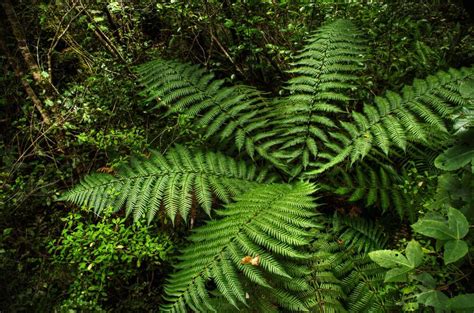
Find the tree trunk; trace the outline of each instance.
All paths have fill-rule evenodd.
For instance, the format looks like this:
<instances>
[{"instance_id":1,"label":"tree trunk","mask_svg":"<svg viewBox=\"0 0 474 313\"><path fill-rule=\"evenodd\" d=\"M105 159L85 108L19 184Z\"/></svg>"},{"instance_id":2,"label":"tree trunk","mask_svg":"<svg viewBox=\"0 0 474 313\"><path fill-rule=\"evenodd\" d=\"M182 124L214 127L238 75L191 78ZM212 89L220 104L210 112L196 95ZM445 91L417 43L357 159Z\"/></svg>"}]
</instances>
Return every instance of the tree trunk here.
<instances>
[{"instance_id":1,"label":"tree trunk","mask_svg":"<svg viewBox=\"0 0 474 313\"><path fill-rule=\"evenodd\" d=\"M18 44L18 48L34 79L38 83L42 83L43 77L41 76L41 72L38 65L35 61L29 49L14 10L9 0L4 0L2 6L6 15ZM40 115L45 125L50 126L51 124L51 119L42 102L26 78L20 64L18 64L10 52L6 43L4 32L0 30L0 50L2 50L7 59L8 63L20 81L26 93L33 103L33 105Z\"/></svg>"},{"instance_id":2,"label":"tree trunk","mask_svg":"<svg viewBox=\"0 0 474 313\"><path fill-rule=\"evenodd\" d=\"M28 69L36 83L40 86L46 89L50 89L51 87L47 79L43 78L41 71L32 54L29 48L21 26L16 15L14 8L10 0L2 0L2 6L8 21L11 27L12 32L16 40L24 61L28 68Z\"/></svg>"}]
</instances>

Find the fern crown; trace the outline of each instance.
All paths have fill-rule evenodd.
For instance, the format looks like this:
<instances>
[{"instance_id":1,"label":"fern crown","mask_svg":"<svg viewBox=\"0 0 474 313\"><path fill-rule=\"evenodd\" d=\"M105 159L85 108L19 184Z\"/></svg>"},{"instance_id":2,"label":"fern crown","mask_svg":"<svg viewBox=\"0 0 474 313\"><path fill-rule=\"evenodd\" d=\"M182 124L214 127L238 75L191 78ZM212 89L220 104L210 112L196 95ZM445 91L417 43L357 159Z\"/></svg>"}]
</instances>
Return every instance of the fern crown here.
<instances>
[{"instance_id":1,"label":"fern crown","mask_svg":"<svg viewBox=\"0 0 474 313\"><path fill-rule=\"evenodd\" d=\"M295 58L290 80L285 84L282 97L272 100L254 88L246 86L228 86L198 66L157 59L136 68L148 102L156 102L168 115L185 114L205 139L229 151L239 151L239 160L203 149L191 149L178 145L164 154L155 151L148 159L135 160L112 175L102 174L89 175L77 186L63 195L61 199L94 208L98 214L108 206L118 210L123 208L137 220L146 215L149 222L160 210L174 222L177 216L186 222L195 216L196 209L201 208L207 215L219 218L195 230L165 288L167 302L161 310L172 312L202 312L219 310L213 300L221 296L236 309L251 305L246 290L253 288L262 295L259 308L266 313L278 306L291 310L325 312L382 312L384 304L378 292L383 275L375 264L369 262L365 254L386 244L382 231L369 222L336 218L337 222L316 220L314 194L317 188L310 183L276 184L297 179L317 180L324 191L353 202L364 200L367 207L376 206L384 212L395 211L399 215L410 214L410 195L403 192L400 186L406 175L403 158L416 156L417 150L434 147L432 138L444 138L448 135L453 112L474 99L467 99L460 90L462 83L474 79L474 68L441 71L422 80L418 79L398 92L389 91L372 99L365 99L360 110L355 110L354 92L360 87L359 77L363 70L367 50L362 36L351 22L340 20L319 28ZM332 225L325 233L316 231L324 224ZM224 209L212 210L218 203L225 203ZM312 284L303 278L313 272ZM311 254L304 250L311 243L314 249Z\"/></svg>"}]
</instances>

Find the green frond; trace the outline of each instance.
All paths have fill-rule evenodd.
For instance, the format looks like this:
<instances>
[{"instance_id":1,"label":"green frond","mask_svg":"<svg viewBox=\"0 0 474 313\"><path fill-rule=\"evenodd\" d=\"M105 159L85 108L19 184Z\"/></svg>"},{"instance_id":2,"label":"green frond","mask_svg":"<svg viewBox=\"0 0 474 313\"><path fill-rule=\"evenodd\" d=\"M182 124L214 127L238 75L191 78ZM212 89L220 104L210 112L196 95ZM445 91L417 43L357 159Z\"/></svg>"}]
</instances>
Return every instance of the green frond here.
<instances>
[{"instance_id":1,"label":"green frond","mask_svg":"<svg viewBox=\"0 0 474 313\"><path fill-rule=\"evenodd\" d=\"M298 183L294 185L265 185L256 187L246 193L235 198L236 202L227 205L225 210L216 211L221 219L209 222L204 226L197 228L189 238L192 244L184 249L179 263L175 266L177 271L171 275L165 287L167 304L162 307L163 312L187 312L187 308L200 311L205 307L215 311L210 291L206 289L208 281L213 281L219 294L228 302L236 307L247 304L248 290L245 286L250 282L269 290L277 304L292 310L305 310L304 301L294 292L307 290L308 286L305 280L289 274L306 272L304 264L310 256L298 247L309 244L311 235L307 228L318 226L313 222L315 204L311 195L316 189L309 183ZM247 264L241 260L247 256L254 259L255 264Z\"/></svg>"},{"instance_id":2,"label":"green frond","mask_svg":"<svg viewBox=\"0 0 474 313\"><path fill-rule=\"evenodd\" d=\"M260 131L264 131L268 123L270 109L268 102L259 91L252 87L246 86L225 86L224 80L218 80L211 74L199 66L164 60L155 60L136 67L140 82L145 87L141 94L146 96L148 102L155 100L159 103L157 107L163 106L168 109L167 114L185 114L193 123L197 130L202 131L205 139L216 138L224 142L233 141L238 150L244 150L253 159L255 151L265 158L269 155L261 148L256 150L255 146L261 145L255 137Z\"/></svg>"},{"instance_id":3,"label":"green frond","mask_svg":"<svg viewBox=\"0 0 474 313\"><path fill-rule=\"evenodd\" d=\"M352 113L353 121L349 124L345 122L341 123L343 131L339 130L333 131L329 135L337 139L339 143L329 142L321 149L330 152L327 154L323 154L320 159L310 165L316 168L306 173L310 175L321 174L349 157L353 163L367 156L374 148L379 149L387 155L392 148L406 149L408 142L426 146L432 145L429 139L435 133L447 133L448 126L446 122L449 120L456 107L463 105L469 100L461 96L458 90L459 85L465 81L474 78L474 68L464 68L459 70L452 69L447 72L442 71L423 80L415 80L412 86L405 87L400 95L394 92L387 92L384 97L377 97L372 105L366 104L362 113Z\"/></svg>"},{"instance_id":4,"label":"green frond","mask_svg":"<svg viewBox=\"0 0 474 313\"><path fill-rule=\"evenodd\" d=\"M333 222L334 228L337 233L339 238L348 249L352 249L358 253L365 253L386 247L388 240L384 232L384 229L372 221L361 218L349 218L336 215Z\"/></svg>"},{"instance_id":5,"label":"green frond","mask_svg":"<svg viewBox=\"0 0 474 313\"><path fill-rule=\"evenodd\" d=\"M345 196L349 202L363 201L364 206L369 207L373 206L378 208L382 213L389 212L395 212L402 217L410 208L410 196L403 192L402 187L404 173L398 173L396 169L386 164L381 165L377 164L371 164L364 161L354 165L350 170L348 170L337 167L330 171L329 182L323 186L324 188L338 195Z\"/></svg>"},{"instance_id":6,"label":"green frond","mask_svg":"<svg viewBox=\"0 0 474 313\"><path fill-rule=\"evenodd\" d=\"M377 238L381 233L372 222L353 221L339 217L327 222L325 232L318 233L310 248L313 252L312 271L309 280L312 287L308 301L312 312L390 312L394 305L394 300L384 289L384 269L373 263L365 252L385 246L385 240ZM367 245L360 240L355 240L362 237L372 243ZM347 232L351 228L353 232Z\"/></svg>"},{"instance_id":7,"label":"green frond","mask_svg":"<svg viewBox=\"0 0 474 313\"><path fill-rule=\"evenodd\" d=\"M389 294L384 294L383 288L384 284L384 269L375 264L369 259L367 255L352 256L348 259L346 267L350 268L350 272L344 273L340 276L342 281L342 287L347 295L346 304L348 312L371 312L375 313L382 312L389 312L393 309L394 303Z\"/></svg>"},{"instance_id":8,"label":"green frond","mask_svg":"<svg viewBox=\"0 0 474 313\"><path fill-rule=\"evenodd\" d=\"M258 171L254 166L236 161L219 153L197 151L193 151L181 146L177 146L163 155L155 151L149 159L135 160L120 170L115 175L103 174L94 174L87 176L76 186L71 190L63 194L62 199L82 206L94 208L95 212L99 214L108 207L118 210L125 206L127 214L133 214L135 221L146 215L150 221L162 207L173 222L177 214L186 220L195 201L210 216L214 196L224 202L229 202L231 198L262 183L271 182L272 178L266 170Z\"/></svg>"},{"instance_id":9,"label":"green frond","mask_svg":"<svg viewBox=\"0 0 474 313\"><path fill-rule=\"evenodd\" d=\"M278 118L275 124L283 141L279 149L287 151L287 162L296 161L306 167L318 154L321 147L327 136L327 129L335 126L334 122L325 116L330 114L341 113L347 109L351 100L350 91L357 86L357 73L362 69L365 51L365 44L360 33L350 21L344 20L339 20L322 27L311 37L303 50L295 58L291 72L295 77L289 80L286 86L289 96L279 100L276 114Z\"/></svg>"},{"instance_id":10,"label":"green frond","mask_svg":"<svg viewBox=\"0 0 474 313\"><path fill-rule=\"evenodd\" d=\"M339 278L334 274L334 266L340 262L341 254L338 254L340 247L334 239L334 235L327 232L318 234L315 241L312 243L313 259L311 266L312 272L309 280L312 287L312 293L309 297L311 312L318 312L322 313L329 312L346 312L343 301L346 297Z\"/></svg>"}]
</instances>

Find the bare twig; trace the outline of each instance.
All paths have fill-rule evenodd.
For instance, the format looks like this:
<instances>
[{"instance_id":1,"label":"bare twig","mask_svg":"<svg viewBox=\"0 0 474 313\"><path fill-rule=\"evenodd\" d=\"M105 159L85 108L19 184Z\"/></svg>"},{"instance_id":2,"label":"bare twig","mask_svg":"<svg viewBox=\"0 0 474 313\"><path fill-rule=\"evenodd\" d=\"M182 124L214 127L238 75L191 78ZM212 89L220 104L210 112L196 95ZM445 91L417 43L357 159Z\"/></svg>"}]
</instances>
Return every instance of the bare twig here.
<instances>
[{"instance_id":1,"label":"bare twig","mask_svg":"<svg viewBox=\"0 0 474 313\"><path fill-rule=\"evenodd\" d=\"M240 67L233 59L215 35L214 35L212 30L211 29L210 33L212 40L215 41L218 46L224 54L235 67L238 72L244 77L245 77L245 75L243 71Z\"/></svg>"},{"instance_id":2,"label":"bare twig","mask_svg":"<svg viewBox=\"0 0 474 313\"><path fill-rule=\"evenodd\" d=\"M62 25L66 17L74 10L74 6L69 8L69 9L60 19L56 30L47 53L48 70L49 76L48 78L50 83L52 84L52 79L53 75L52 70L52 56L53 50L54 50L61 39L67 32L75 19L80 16L83 10L81 10L74 16L69 20L66 26L62 29Z\"/></svg>"}]
</instances>

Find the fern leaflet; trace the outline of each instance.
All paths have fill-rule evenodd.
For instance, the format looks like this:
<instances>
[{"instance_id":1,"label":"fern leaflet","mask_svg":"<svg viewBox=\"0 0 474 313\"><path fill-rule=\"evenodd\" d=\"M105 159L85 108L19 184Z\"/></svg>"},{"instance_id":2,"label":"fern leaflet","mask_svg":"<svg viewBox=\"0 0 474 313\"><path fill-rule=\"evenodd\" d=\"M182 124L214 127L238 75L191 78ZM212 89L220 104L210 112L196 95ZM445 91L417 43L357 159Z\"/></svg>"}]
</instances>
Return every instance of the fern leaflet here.
<instances>
[{"instance_id":1,"label":"fern leaflet","mask_svg":"<svg viewBox=\"0 0 474 313\"><path fill-rule=\"evenodd\" d=\"M196 128L202 130L206 139L216 136L219 140L226 141L233 139L237 149L246 151L253 159L256 152L262 156L277 163L258 143L267 137L275 134L264 129L268 123L268 113L272 110L268 103L259 91L252 87L246 86L236 86L228 87L224 85L224 80L214 79L214 75L195 65L183 64L175 61L156 60L143 64L137 68L141 84L145 86L143 94L148 96L147 101L158 99L158 105L168 108L167 114L179 113L184 114L193 120Z\"/></svg>"}]
</instances>

